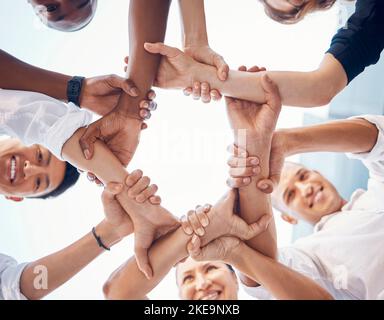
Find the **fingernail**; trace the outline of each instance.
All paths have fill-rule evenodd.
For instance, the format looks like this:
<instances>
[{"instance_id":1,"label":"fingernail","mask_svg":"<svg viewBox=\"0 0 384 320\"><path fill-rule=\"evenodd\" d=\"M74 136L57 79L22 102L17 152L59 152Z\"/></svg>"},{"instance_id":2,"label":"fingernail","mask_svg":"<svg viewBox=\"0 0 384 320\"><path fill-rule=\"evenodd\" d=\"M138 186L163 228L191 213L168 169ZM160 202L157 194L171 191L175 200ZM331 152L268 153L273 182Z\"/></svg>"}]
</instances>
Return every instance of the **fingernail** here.
<instances>
[{"instance_id":1,"label":"fingernail","mask_svg":"<svg viewBox=\"0 0 384 320\"><path fill-rule=\"evenodd\" d=\"M221 74L223 79L226 79L227 75L227 73L226 72L222 72Z\"/></svg>"},{"instance_id":2,"label":"fingernail","mask_svg":"<svg viewBox=\"0 0 384 320\"><path fill-rule=\"evenodd\" d=\"M263 189L267 189L268 187L268 185L266 184L261 184L261 188Z\"/></svg>"},{"instance_id":3,"label":"fingernail","mask_svg":"<svg viewBox=\"0 0 384 320\"><path fill-rule=\"evenodd\" d=\"M248 177L247 177L243 179L243 183L249 183L250 182L250 178Z\"/></svg>"},{"instance_id":4,"label":"fingernail","mask_svg":"<svg viewBox=\"0 0 384 320\"><path fill-rule=\"evenodd\" d=\"M260 162L256 159L252 159L250 162L251 164L256 165Z\"/></svg>"},{"instance_id":5,"label":"fingernail","mask_svg":"<svg viewBox=\"0 0 384 320\"><path fill-rule=\"evenodd\" d=\"M184 95L188 96L190 93L188 90L183 90Z\"/></svg>"},{"instance_id":6,"label":"fingernail","mask_svg":"<svg viewBox=\"0 0 384 320\"><path fill-rule=\"evenodd\" d=\"M157 103L152 101L149 105L149 109L152 111L156 110L157 108Z\"/></svg>"},{"instance_id":7,"label":"fingernail","mask_svg":"<svg viewBox=\"0 0 384 320\"><path fill-rule=\"evenodd\" d=\"M195 245L197 241L197 236L195 235L193 236L191 241L193 245Z\"/></svg>"},{"instance_id":8,"label":"fingernail","mask_svg":"<svg viewBox=\"0 0 384 320\"><path fill-rule=\"evenodd\" d=\"M87 149L84 150L84 155L87 160L91 159L90 158L90 151Z\"/></svg>"},{"instance_id":9,"label":"fingernail","mask_svg":"<svg viewBox=\"0 0 384 320\"><path fill-rule=\"evenodd\" d=\"M194 88L197 89L199 89L199 84L194 84Z\"/></svg>"},{"instance_id":10,"label":"fingernail","mask_svg":"<svg viewBox=\"0 0 384 320\"><path fill-rule=\"evenodd\" d=\"M151 113L149 112L147 112L144 118L147 120L151 118Z\"/></svg>"},{"instance_id":11,"label":"fingernail","mask_svg":"<svg viewBox=\"0 0 384 320\"><path fill-rule=\"evenodd\" d=\"M188 227L187 228L186 226L185 231L188 235L191 235L193 232L192 228Z\"/></svg>"},{"instance_id":12,"label":"fingernail","mask_svg":"<svg viewBox=\"0 0 384 320\"><path fill-rule=\"evenodd\" d=\"M209 221L205 218L203 218L202 217L201 222L203 226L203 227L207 227L209 225Z\"/></svg>"},{"instance_id":13,"label":"fingernail","mask_svg":"<svg viewBox=\"0 0 384 320\"><path fill-rule=\"evenodd\" d=\"M130 91L131 95L137 96L138 94L138 90L136 88L132 88Z\"/></svg>"},{"instance_id":14,"label":"fingernail","mask_svg":"<svg viewBox=\"0 0 384 320\"><path fill-rule=\"evenodd\" d=\"M196 231L199 236L203 236L204 234L204 229L202 228L198 228Z\"/></svg>"},{"instance_id":15,"label":"fingernail","mask_svg":"<svg viewBox=\"0 0 384 320\"><path fill-rule=\"evenodd\" d=\"M149 108L149 105L146 101L143 105L143 108Z\"/></svg>"},{"instance_id":16,"label":"fingernail","mask_svg":"<svg viewBox=\"0 0 384 320\"><path fill-rule=\"evenodd\" d=\"M258 173L259 172L259 168L255 167L257 168L254 168L252 169L253 173Z\"/></svg>"}]
</instances>

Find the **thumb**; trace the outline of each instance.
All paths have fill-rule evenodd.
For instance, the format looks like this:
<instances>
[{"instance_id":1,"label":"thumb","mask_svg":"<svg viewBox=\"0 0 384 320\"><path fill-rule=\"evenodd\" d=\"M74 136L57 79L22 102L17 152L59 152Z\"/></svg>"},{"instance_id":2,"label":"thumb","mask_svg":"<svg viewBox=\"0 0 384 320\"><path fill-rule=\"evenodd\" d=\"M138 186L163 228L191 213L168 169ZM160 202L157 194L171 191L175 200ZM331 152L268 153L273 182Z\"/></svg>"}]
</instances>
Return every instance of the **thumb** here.
<instances>
[{"instance_id":1,"label":"thumb","mask_svg":"<svg viewBox=\"0 0 384 320\"><path fill-rule=\"evenodd\" d=\"M98 122L96 122L87 127L85 131L79 140L79 142L80 146L85 158L89 161L92 157L94 152L94 144L99 136L100 132L100 130L98 127Z\"/></svg>"},{"instance_id":2,"label":"thumb","mask_svg":"<svg viewBox=\"0 0 384 320\"><path fill-rule=\"evenodd\" d=\"M275 109L276 108L280 108L281 106L281 100L279 92L279 88L277 86L271 79L268 75L269 74L264 74L261 79L261 84L264 91L266 102L269 105Z\"/></svg>"},{"instance_id":3,"label":"thumb","mask_svg":"<svg viewBox=\"0 0 384 320\"><path fill-rule=\"evenodd\" d=\"M137 245L137 239L135 239L135 255L137 264L140 271L143 272L147 279L150 280L153 275L152 268L151 268L148 256L148 248L140 247L142 246Z\"/></svg>"},{"instance_id":4,"label":"thumb","mask_svg":"<svg viewBox=\"0 0 384 320\"><path fill-rule=\"evenodd\" d=\"M249 225L242 219L238 216L235 218L240 219L238 224L238 228L235 231L233 235L243 240L248 240L252 238L257 236L266 230L272 218L272 215L265 214L257 221L256 222Z\"/></svg>"},{"instance_id":5,"label":"thumb","mask_svg":"<svg viewBox=\"0 0 384 320\"><path fill-rule=\"evenodd\" d=\"M269 194L273 192L274 186L274 182L272 179L272 177L268 178L270 179L260 179L262 180L258 181L257 186L261 191L267 194Z\"/></svg>"},{"instance_id":6,"label":"thumb","mask_svg":"<svg viewBox=\"0 0 384 320\"><path fill-rule=\"evenodd\" d=\"M229 71L229 67L222 56L218 54L215 54L213 58L213 63L214 65L217 69L217 75L220 80L224 81L227 79Z\"/></svg>"},{"instance_id":7,"label":"thumb","mask_svg":"<svg viewBox=\"0 0 384 320\"><path fill-rule=\"evenodd\" d=\"M145 50L149 52L150 53L156 54L160 54L169 58L171 58L175 57L181 52L179 49L165 45L165 44L160 42L156 43L151 43L146 42L144 45Z\"/></svg>"}]
</instances>

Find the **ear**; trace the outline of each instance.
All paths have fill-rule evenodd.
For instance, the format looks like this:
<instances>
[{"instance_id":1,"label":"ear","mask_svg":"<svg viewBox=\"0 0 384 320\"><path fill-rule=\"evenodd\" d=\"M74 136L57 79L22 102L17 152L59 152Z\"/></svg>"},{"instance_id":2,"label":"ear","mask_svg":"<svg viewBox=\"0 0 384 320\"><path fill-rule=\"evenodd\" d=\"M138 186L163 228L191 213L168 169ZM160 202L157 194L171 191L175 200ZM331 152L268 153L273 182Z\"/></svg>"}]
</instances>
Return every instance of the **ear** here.
<instances>
[{"instance_id":1,"label":"ear","mask_svg":"<svg viewBox=\"0 0 384 320\"><path fill-rule=\"evenodd\" d=\"M4 197L8 200L11 200L15 202L20 202L24 200L24 199L23 197L11 196L6 196Z\"/></svg>"},{"instance_id":2,"label":"ear","mask_svg":"<svg viewBox=\"0 0 384 320\"><path fill-rule=\"evenodd\" d=\"M298 220L292 216L289 215L285 213L282 213L281 216L282 219L287 222L293 225L296 225L298 222Z\"/></svg>"}]
</instances>

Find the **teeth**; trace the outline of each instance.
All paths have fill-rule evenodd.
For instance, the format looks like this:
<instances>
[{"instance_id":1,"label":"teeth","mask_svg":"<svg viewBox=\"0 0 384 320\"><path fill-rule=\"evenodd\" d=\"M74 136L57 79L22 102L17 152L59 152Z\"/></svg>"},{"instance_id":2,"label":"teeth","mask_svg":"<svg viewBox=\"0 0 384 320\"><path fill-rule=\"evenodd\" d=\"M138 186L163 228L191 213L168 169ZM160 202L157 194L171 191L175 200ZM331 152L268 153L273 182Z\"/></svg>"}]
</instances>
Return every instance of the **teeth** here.
<instances>
[{"instance_id":1,"label":"teeth","mask_svg":"<svg viewBox=\"0 0 384 320\"><path fill-rule=\"evenodd\" d=\"M11 180L14 180L15 179L16 171L16 160L17 159L13 158L11 160Z\"/></svg>"},{"instance_id":2,"label":"teeth","mask_svg":"<svg viewBox=\"0 0 384 320\"><path fill-rule=\"evenodd\" d=\"M218 298L218 292L214 292L216 293L212 293L201 298L201 300L214 300Z\"/></svg>"}]
</instances>

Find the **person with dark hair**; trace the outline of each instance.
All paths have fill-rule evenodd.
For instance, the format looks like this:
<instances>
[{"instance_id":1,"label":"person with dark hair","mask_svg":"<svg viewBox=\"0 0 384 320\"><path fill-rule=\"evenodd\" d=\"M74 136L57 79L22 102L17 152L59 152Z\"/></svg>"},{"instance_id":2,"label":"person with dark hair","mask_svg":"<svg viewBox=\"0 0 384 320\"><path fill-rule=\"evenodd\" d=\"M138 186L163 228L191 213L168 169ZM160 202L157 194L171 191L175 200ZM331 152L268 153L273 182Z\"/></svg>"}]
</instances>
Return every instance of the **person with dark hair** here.
<instances>
[{"instance_id":1,"label":"person with dark hair","mask_svg":"<svg viewBox=\"0 0 384 320\"><path fill-rule=\"evenodd\" d=\"M25 146L17 139L8 138L0 140L0 170L5 173L0 176L0 194L2 194L8 199L15 201L21 201L25 198L34 198L45 199L57 197L73 186L79 178L79 173L71 164L62 161L57 158L47 149L40 145Z\"/></svg>"}]
</instances>

